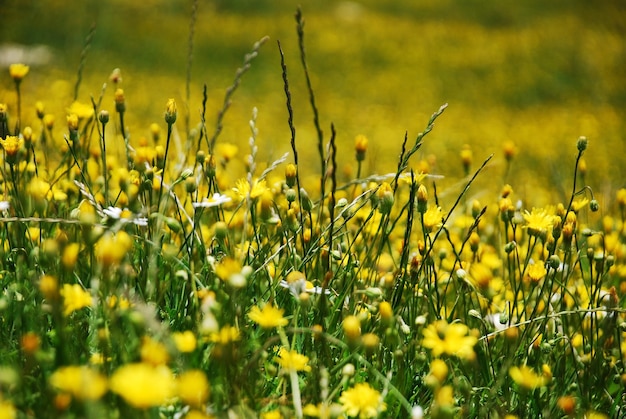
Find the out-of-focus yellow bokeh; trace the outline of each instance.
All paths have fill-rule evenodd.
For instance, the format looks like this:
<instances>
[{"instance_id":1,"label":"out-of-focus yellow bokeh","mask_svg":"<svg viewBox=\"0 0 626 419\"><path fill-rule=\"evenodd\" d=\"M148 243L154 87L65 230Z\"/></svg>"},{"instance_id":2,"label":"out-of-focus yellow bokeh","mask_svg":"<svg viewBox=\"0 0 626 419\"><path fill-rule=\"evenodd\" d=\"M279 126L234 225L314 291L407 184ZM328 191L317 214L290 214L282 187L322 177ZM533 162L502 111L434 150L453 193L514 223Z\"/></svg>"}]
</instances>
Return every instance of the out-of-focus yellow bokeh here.
<instances>
[{"instance_id":1,"label":"out-of-focus yellow bokeh","mask_svg":"<svg viewBox=\"0 0 626 419\"><path fill-rule=\"evenodd\" d=\"M326 142L330 136L330 123L336 125L342 181L355 175L354 138L361 133L370 140L363 174L395 171L405 131L411 143L440 105L449 104L413 162L417 170L419 159L430 160L430 171L445 176L442 185L453 189L465 175L459 156L465 143L471 146L474 170L490 153L494 155L481 184L512 183L520 195L540 205L569 197L578 136L589 137L586 180L600 196L624 186L626 69L625 8L617 0L592 4L583 0L543 2L420 1L362 1L303 2L307 59ZM207 86L207 125L211 134L226 90L252 44L267 34L269 38L236 92L219 140L238 144L245 154L250 131L248 123L254 107L258 108L258 160L273 160L291 148L277 40L281 42L288 68L301 166L305 172L318 173L317 139L300 59L294 14L298 3L289 1L197 1L189 103L186 90L190 26L193 2L156 0L132 2L118 0L74 2L8 0L3 2L0 65L7 66L10 61L31 61L31 72L22 85L24 124L35 121L34 102L45 101L46 110L62 121L73 97L83 46L93 24L96 28L85 61L78 99L89 104L90 96L99 97L104 82L109 83L101 107L114 112L113 89L108 77L113 69L121 67L132 143L150 135L149 127L152 122L162 123L163 103L172 96L179 104L178 130L185 136L185 113L193 128L200 120L203 84ZM14 107L15 95L8 72L0 78L0 101ZM513 142L517 151L507 175L502 145ZM486 193L479 182L474 194Z\"/></svg>"}]
</instances>

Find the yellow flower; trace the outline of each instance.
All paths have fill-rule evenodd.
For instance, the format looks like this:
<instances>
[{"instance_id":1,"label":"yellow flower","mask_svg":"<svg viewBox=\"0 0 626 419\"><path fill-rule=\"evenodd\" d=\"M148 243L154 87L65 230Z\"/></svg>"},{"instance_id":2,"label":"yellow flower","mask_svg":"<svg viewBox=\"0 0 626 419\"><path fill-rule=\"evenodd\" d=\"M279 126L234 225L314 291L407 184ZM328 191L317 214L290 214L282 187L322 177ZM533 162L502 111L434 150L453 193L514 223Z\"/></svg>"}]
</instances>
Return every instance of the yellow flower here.
<instances>
[{"instance_id":1,"label":"yellow flower","mask_svg":"<svg viewBox=\"0 0 626 419\"><path fill-rule=\"evenodd\" d=\"M545 209L541 209L533 208L531 212L525 211L523 217L527 224L524 227L528 229L529 234L538 237L545 237L550 230L552 229L553 225L553 217L555 216L549 214Z\"/></svg>"},{"instance_id":2,"label":"yellow flower","mask_svg":"<svg viewBox=\"0 0 626 419\"><path fill-rule=\"evenodd\" d=\"M583 208L588 205L590 201L585 197L586 198L579 199L573 202L572 203L571 210L576 213L577 213Z\"/></svg>"},{"instance_id":3,"label":"yellow flower","mask_svg":"<svg viewBox=\"0 0 626 419\"><path fill-rule=\"evenodd\" d=\"M445 320L441 320L429 325L423 332L424 338L422 343L424 347L431 349L433 356L437 357L443 354L455 356L462 359L473 360L476 356L473 347L478 342L475 336L468 335L469 331L468 327L461 323L448 324Z\"/></svg>"},{"instance_id":4,"label":"yellow flower","mask_svg":"<svg viewBox=\"0 0 626 419\"><path fill-rule=\"evenodd\" d=\"M261 309L257 306L252 307L248 314L248 317L263 328L268 329L285 326L288 324L288 320L283 317L284 310L274 306L268 303Z\"/></svg>"},{"instance_id":5,"label":"yellow flower","mask_svg":"<svg viewBox=\"0 0 626 419\"><path fill-rule=\"evenodd\" d=\"M14 63L9 66L9 72L11 77L17 82L21 81L28 73L30 68L26 65L21 63Z\"/></svg>"},{"instance_id":6,"label":"yellow flower","mask_svg":"<svg viewBox=\"0 0 626 419\"><path fill-rule=\"evenodd\" d=\"M173 124L176 120L177 116L177 109L175 100L173 98L169 98L166 104L165 120L169 125Z\"/></svg>"},{"instance_id":7,"label":"yellow flower","mask_svg":"<svg viewBox=\"0 0 626 419\"><path fill-rule=\"evenodd\" d=\"M80 249L80 243L70 243L65 246L61 258L61 262L64 268L69 270L73 269L77 262L78 256Z\"/></svg>"},{"instance_id":8,"label":"yellow flower","mask_svg":"<svg viewBox=\"0 0 626 419\"><path fill-rule=\"evenodd\" d=\"M293 350L290 351L283 347L281 347L278 354L277 362L286 372L299 371L303 371L307 372L311 370L311 367L308 365L309 359L307 356L300 354L297 351Z\"/></svg>"},{"instance_id":9,"label":"yellow flower","mask_svg":"<svg viewBox=\"0 0 626 419\"><path fill-rule=\"evenodd\" d=\"M355 141L356 161L360 161L364 160L368 146L368 141L367 137L361 134L360 134L356 136Z\"/></svg>"},{"instance_id":10,"label":"yellow flower","mask_svg":"<svg viewBox=\"0 0 626 419\"><path fill-rule=\"evenodd\" d=\"M140 351L141 360L146 363L151 364L156 366L161 365L167 364L169 362L170 356L168 351L166 347L161 343L147 336L143 336Z\"/></svg>"},{"instance_id":11,"label":"yellow flower","mask_svg":"<svg viewBox=\"0 0 626 419\"><path fill-rule=\"evenodd\" d=\"M261 419L282 419L283 417L279 410L274 410L270 411L261 413Z\"/></svg>"},{"instance_id":12,"label":"yellow flower","mask_svg":"<svg viewBox=\"0 0 626 419\"><path fill-rule=\"evenodd\" d=\"M78 121L78 116L76 114L72 113L72 114L67 115L66 120L67 118L67 123L69 131L74 131L78 130L79 120Z\"/></svg>"},{"instance_id":13,"label":"yellow flower","mask_svg":"<svg viewBox=\"0 0 626 419\"><path fill-rule=\"evenodd\" d=\"M441 208L437 206L432 206L427 209L423 216L423 226L427 233L430 233L442 226L442 222L444 214Z\"/></svg>"},{"instance_id":14,"label":"yellow flower","mask_svg":"<svg viewBox=\"0 0 626 419\"><path fill-rule=\"evenodd\" d=\"M10 401L2 400L0 402L0 418L10 419L14 419L17 418L17 411L15 407Z\"/></svg>"},{"instance_id":15,"label":"yellow flower","mask_svg":"<svg viewBox=\"0 0 626 419\"><path fill-rule=\"evenodd\" d=\"M526 365L519 366L521 367L514 366L509 369L509 374L515 383L524 388L530 390L545 386L549 383L550 379L546 376L536 374L531 368Z\"/></svg>"},{"instance_id":16,"label":"yellow flower","mask_svg":"<svg viewBox=\"0 0 626 419\"><path fill-rule=\"evenodd\" d=\"M348 416L362 418L373 418L378 416L380 412L384 411L386 407L382 400L381 394L367 383L357 383L355 386L342 392L339 401L343 406L345 412Z\"/></svg>"},{"instance_id":17,"label":"yellow flower","mask_svg":"<svg viewBox=\"0 0 626 419\"><path fill-rule=\"evenodd\" d=\"M546 276L547 272L545 265L543 261L539 261L531 265L529 265L527 273L528 277L532 282L537 283Z\"/></svg>"},{"instance_id":18,"label":"yellow flower","mask_svg":"<svg viewBox=\"0 0 626 419\"><path fill-rule=\"evenodd\" d=\"M90 293L85 290L78 284L64 284L62 290L60 291L64 304L64 315L68 316L73 312L92 305L92 298Z\"/></svg>"},{"instance_id":19,"label":"yellow flower","mask_svg":"<svg viewBox=\"0 0 626 419\"><path fill-rule=\"evenodd\" d=\"M204 372L200 370L190 370L183 373L179 376L177 381L178 395L182 401L192 406L199 407L205 403L208 399L210 394L210 386L207 378Z\"/></svg>"},{"instance_id":20,"label":"yellow flower","mask_svg":"<svg viewBox=\"0 0 626 419\"><path fill-rule=\"evenodd\" d=\"M43 275L40 280L39 289L42 294L47 300L52 301L57 300L59 295L58 280L54 276L48 275Z\"/></svg>"},{"instance_id":21,"label":"yellow flower","mask_svg":"<svg viewBox=\"0 0 626 419\"><path fill-rule=\"evenodd\" d=\"M123 366L116 370L112 376L110 382L111 391L119 395L128 403L137 408L146 408L163 405L171 399L175 394L176 382L171 370L165 366L155 366L144 363L131 363Z\"/></svg>"},{"instance_id":22,"label":"yellow flower","mask_svg":"<svg viewBox=\"0 0 626 419\"><path fill-rule=\"evenodd\" d=\"M99 400L106 392L108 387L106 377L86 366L66 366L58 369L50 376L50 383L53 387L62 392L67 393L80 400Z\"/></svg>"},{"instance_id":23,"label":"yellow flower","mask_svg":"<svg viewBox=\"0 0 626 419\"><path fill-rule=\"evenodd\" d=\"M115 234L106 233L96 244L95 249L96 258L103 266L108 267L118 264L122 261L132 247L133 245L133 239L124 231L120 231Z\"/></svg>"},{"instance_id":24,"label":"yellow flower","mask_svg":"<svg viewBox=\"0 0 626 419\"><path fill-rule=\"evenodd\" d=\"M209 335L209 339L211 342L223 345L226 345L239 340L240 338L240 333L238 328L231 326L224 326L217 332L212 333Z\"/></svg>"},{"instance_id":25,"label":"yellow flower","mask_svg":"<svg viewBox=\"0 0 626 419\"><path fill-rule=\"evenodd\" d=\"M222 159L227 163L236 156L238 152L238 148L236 145L229 143L217 143L215 154L221 155Z\"/></svg>"},{"instance_id":26,"label":"yellow flower","mask_svg":"<svg viewBox=\"0 0 626 419\"><path fill-rule=\"evenodd\" d=\"M176 332L172 334L175 345L179 352L188 353L192 352L196 349L197 345L197 341L195 335L190 330L182 332Z\"/></svg>"},{"instance_id":27,"label":"yellow flower","mask_svg":"<svg viewBox=\"0 0 626 419\"><path fill-rule=\"evenodd\" d=\"M91 118L94 114L94 109L91 104L83 103L78 101L74 101L67 110L67 113L70 115L74 114L78 119L87 119Z\"/></svg>"},{"instance_id":28,"label":"yellow flower","mask_svg":"<svg viewBox=\"0 0 626 419\"><path fill-rule=\"evenodd\" d=\"M429 374L437 380L439 384L443 383L446 379L448 375L449 370L446 362L438 358L436 358L431 361L430 368L430 372Z\"/></svg>"},{"instance_id":29,"label":"yellow flower","mask_svg":"<svg viewBox=\"0 0 626 419\"><path fill-rule=\"evenodd\" d=\"M241 177L236 183L236 187L233 188L233 191L239 195L240 199L244 199L249 198L254 200L262 195L269 190L264 179L260 181L256 180L250 184L247 179Z\"/></svg>"},{"instance_id":30,"label":"yellow flower","mask_svg":"<svg viewBox=\"0 0 626 419\"><path fill-rule=\"evenodd\" d=\"M440 406L454 406L454 392L452 386L447 385L440 388L436 391L435 398L435 403Z\"/></svg>"},{"instance_id":31,"label":"yellow flower","mask_svg":"<svg viewBox=\"0 0 626 419\"><path fill-rule=\"evenodd\" d=\"M0 143L5 153L5 158L8 164L15 164L17 160L17 156L19 151L23 145L23 139L16 136L7 135L5 139L0 139Z\"/></svg>"},{"instance_id":32,"label":"yellow flower","mask_svg":"<svg viewBox=\"0 0 626 419\"><path fill-rule=\"evenodd\" d=\"M349 342L356 342L360 338L361 334L361 326L360 321L358 317L353 315L349 315L344 318L342 325L343 330L346 337Z\"/></svg>"}]
</instances>

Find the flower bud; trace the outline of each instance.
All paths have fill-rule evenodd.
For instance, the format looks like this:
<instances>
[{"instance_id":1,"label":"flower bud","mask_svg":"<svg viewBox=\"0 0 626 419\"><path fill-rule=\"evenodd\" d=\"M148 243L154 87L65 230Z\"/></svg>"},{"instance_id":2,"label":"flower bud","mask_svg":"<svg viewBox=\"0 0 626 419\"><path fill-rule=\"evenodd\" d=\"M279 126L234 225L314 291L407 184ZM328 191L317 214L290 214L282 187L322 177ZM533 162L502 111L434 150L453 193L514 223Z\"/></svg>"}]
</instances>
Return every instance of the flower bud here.
<instances>
[{"instance_id":1,"label":"flower bud","mask_svg":"<svg viewBox=\"0 0 626 419\"><path fill-rule=\"evenodd\" d=\"M167 101L166 105L165 120L168 125L171 125L175 123L177 116L177 111L175 99L171 98Z\"/></svg>"},{"instance_id":2,"label":"flower bud","mask_svg":"<svg viewBox=\"0 0 626 419\"><path fill-rule=\"evenodd\" d=\"M102 125L106 125L108 122L110 117L109 112L105 110L101 110L99 114L99 120Z\"/></svg>"},{"instance_id":3,"label":"flower bud","mask_svg":"<svg viewBox=\"0 0 626 419\"><path fill-rule=\"evenodd\" d=\"M427 209L428 194L427 189L423 184L420 184L417 191L417 208L418 212L423 213L425 213Z\"/></svg>"},{"instance_id":4,"label":"flower bud","mask_svg":"<svg viewBox=\"0 0 626 419\"><path fill-rule=\"evenodd\" d=\"M289 188L293 188L296 185L297 168L295 164L290 163L286 165L285 171L285 175L286 183Z\"/></svg>"},{"instance_id":5,"label":"flower bud","mask_svg":"<svg viewBox=\"0 0 626 419\"><path fill-rule=\"evenodd\" d=\"M359 162L363 161L365 158L366 153L368 145L368 139L363 135L357 135L355 142L356 160Z\"/></svg>"},{"instance_id":6,"label":"flower bud","mask_svg":"<svg viewBox=\"0 0 626 419\"><path fill-rule=\"evenodd\" d=\"M114 95L116 110L118 113L122 113L126 111L125 102L125 97L123 89L119 88L115 91Z\"/></svg>"},{"instance_id":7,"label":"flower bud","mask_svg":"<svg viewBox=\"0 0 626 419\"><path fill-rule=\"evenodd\" d=\"M580 153L581 153L586 149L588 145L588 141L586 137L584 136L580 136L577 142L577 148Z\"/></svg>"},{"instance_id":8,"label":"flower bud","mask_svg":"<svg viewBox=\"0 0 626 419\"><path fill-rule=\"evenodd\" d=\"M351 315L346 317L343 321L343 325L342 325L345 336L349 344L353 345L357 344L361 336L361 328L359 319L355 315Z\"/></svg>"}]
</instances>

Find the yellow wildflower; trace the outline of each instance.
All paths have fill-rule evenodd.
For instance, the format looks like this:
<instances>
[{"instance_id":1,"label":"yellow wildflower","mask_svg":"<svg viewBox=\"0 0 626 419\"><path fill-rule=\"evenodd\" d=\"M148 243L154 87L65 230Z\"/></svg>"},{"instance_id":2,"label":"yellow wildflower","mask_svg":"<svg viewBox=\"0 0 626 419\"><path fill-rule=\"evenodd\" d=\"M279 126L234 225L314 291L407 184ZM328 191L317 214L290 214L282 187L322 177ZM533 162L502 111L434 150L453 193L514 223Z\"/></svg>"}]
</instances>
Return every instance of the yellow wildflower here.
<instances>
[{"instance_id":1,"label":"yellow wildflower","mask_svg":"<svg viewBox=\"0 0 626 419\"><path fill-rule=\"evenodd\" d=\"M545 386L549 383L550 379L546 376L535 373L531 368L526 365L519 366L521 367L514 366L509 369L509 374L515 383L524 388L530 390Z\"/></svg>"},{"instance_id":2,"label":"yellow wildflower","mask_svg":"<svg viewBox=\"0 0 626 419\"><path fill-rule=\"evenodd\" d=\"M435 403L439 406L454 406L454 390L452 386L447 385L440 388L436 391L435 398Z\"/></svg>"},{"instance_id":3,"label":"yellow wildflower","mask_svg":"<svg viewBox=\"0 0 626 419\"><path fill-rule=\"evenodd\" d=\"M215 155L216 154L220 155L225 163L227 163L236 156L238 152L238 148L236 145L229 143L221 143L221 142L216 145Z\"/></svg>"},{"instance_id":4,"label":"yellow wildflower","mask_svg":"<svg viewBox=\"0 0 626 419\"><path fill-rule=\"evenodd\" d=\"M278 354L277 362L286 372L299 371L303 371L307 372L311 370L311 367L308 365L309 359L307 356L300 354L294 350L289 351L283 347L281 347Z\"/></svg>"},{"instance_id":5,"label":"yellow wildflower","mask_svg":"<svg viewBox=\"0 0 626 419\"><path fill-rule=\"evenodd\" d=\"M210 341L218 344L226 345L239 340L240 338L240 333L238 328L231 326L224 326L217 332L212 333L208 336Z\"/></svg>"},{"instance_id":6,"label":"yellow wildflower","mask_svg":"<svg viewBox=\"0 0 626 419\"><path fill-rule=\"evenodd\" d=\"M106 378L101 374L86 366L66 366L58 369L50 376L50 383L53 387L62 392L67 393L80 400L99 400L106 392L108 387Z\"/></svg>"},{"instance_id":7,"label":"yellow wildflower","mask_svg":"<svg viewBox=\"0 0 626 419\"><path fill-rule=\"evenodd\" d=\"M78 116L74 113L67 115L66 119L67 121L68 128L70 131L74 131L78 130L79 124Z\"/></svg>"},{"instance_id":8,"label":"yellow wildflower","mask_svg":"<svg viewBox=\"0 0 626 419\"><path fill-rule=\"evenodd\" d=\"M205 403L208 399L210 394L210 386L207 378L204 372L200 370L190 370L183 373L179 376L177 381L178 395L182 401L192 406L199 407Z\"/></svg>"},{"instance_id":9,"label":"yellow wildflower","mask_svg":"<svg viewBox=\"0 0 626 419\"><path fill-rule=\"evenodd\" d=\"M423 226L427 233L430 233L442 226L442 222L444 214L441 208L437 206L432 206L427 209L423 216Z\"/></svg>"},{"instance_id":10,"label":"yellow wildflower","mask_svg":"<svg viewBox=\"0 0 626 419\"><path fill-rule=\"evenodd\" d=\"M62 265L65 269L72 270L76 264L78 256L80 249L80 243L70 243L65 246L62 253L61 260Z\"/></svg>"},{"instance_id":11,"label":"yellow wildflower","mask_svg":"<svg viewBox=\"0 0 626 419\"><path fill-rule=\"evenodd\" d=\"M0 417L3 418L9 419L13 419L17 418L17 410L13 404L9 401L5 400L0 400Z\"/></svg>"},{"instance_id":12,"label":"yellow wildflower","mask_svg":"<svg viewBox=\"0 0 626 419\"><path fill-rule=\"evenodd\" d=\"M30 68L26 65L21 63L14 63L9 66L9 73L11 77L14 81L18 82L22 80L28 73Z\"/></svg>"},{"instance_id":13,"label":"yellow wildflower","mask_svg":"<svg viewBox=\"0 0 626 419\"><path fill-rule=\"evenodd\" d=\"M179 352L188 353L192 352L196 349L197 345L197 341L195 336L193 332L188 330L183 332L176 332L172 334L175 345Z\"/></svg>"},{"instance_id":14,"label":"yellow wildflower","mask_svg":"<svg viewBox=\"0 0 626 419\"><path fill-rule=\"evenodd\" d=\"M0 143L4 149L6 162L12 165L16 163L19 150L23 147L23 139L16 136L7 135L5 139L0 139Z\"/></svg>"},{"instance_id":15,"label":"yellow wildflower","mask_svg":"<svg viewBox=\"0 0 626 419\"><path fill-rule=\"evenodd\" d=\"M528 267L527 275L530 280L535 283L539 282L542 279L546 276L547 272L545 265L543 261L538 261Z\"/></svg>"},{"instance_id":16,"label":"yellow wildflower","mask_svg":"<svg viewBox=\"0 0 626 419\"><path fill-rule=\"evenodd\" d=\"M436 358L431 361L430 368L430 375L436 379L439 384L443 383L446 379L448 375L449 370L446 362L438 358Z\"/></svg>"},{"instance_id":17,"label":"yellow wildflower","mask_svg":"<svg viewBox=\"0 0 626 419\"><path fill-rule=\"evenodd\" d=\"M176 120L177 116L177 109L175 100L173 98L169 98L166 104L165 120L168 125L169 125L173 124Z\"/></svg>"},{"instance_id":18,"label":"yellow wildflower","mask_svg":"<svg viewBox=\"0 0 626 419\"><path fill-rule=\"evenodd\" d=\"M268 329L285 326L288 324L288 320L283 317L284 310L267 303L262 309L257 306L252 307L248 314L248 317L263 328Z\"/></svg>"},{"instance_id":19,"label":"yellow wildflower","mask_svg":"<svg viewBox=\"0 0 626 419\"><path fill-rule=\"evenodd\" d=\"M68 316L73 312L92 305L92 298L90 293L82 288L79 284L64 284L62 289L60 292L63 298L64 308L64 315Z\"/></svg>"},{"instance_id":20,"label":"yellow wildflower","mask_svg":"<svg viewBox=\"0 0 626 419\"><path fill-rule=\"evenodd\" d=\"M162 365L156 366L144 363L131 363L123 366L116 370L111 377L110 384L111 391L119 395L129 404L137 408L146 408L163 405L171 399L175 394L176 382L171 370L167 367Z\"/></svg>"},{"instance_id":21,"label":"yellow wildflower","mask_svg":"<svg viewBox=\"0 0 626 419\"><path fill-rule=\"evenodd\" d=\"M71 115L73 114L79 119L87 119L91 118L94 114L94 109L91 104L83 103L78 101L74 101L67 110L67 113Z\"/></svg>"},{"instance_id":22,"label":"yellow wildflower","mask_svg":"<svg viewBox=\"0 0 626 419\"><path fill-rule=\"evenodd\" d=\"M59 295L58 280L54 276L48 275L43 275L40 280L39 289L42 294L47 300L52 301L57 300Z\"/></svg>"},{"instance_id":23,"label":"yellow wildflower","mask_svg":"<svg viewBox=\"0 0 626 419\"><path fill-rule=\"evenodd\" d=\"M120 231L115 234L106 233L96 244L95 249L96 259L105 267L109 267L120 263L124 258L133 245L133 239L124 231Z\"/></svg>"},{"instance_id":24,"label":"yellow wildflower","mask_svg":"<svg viewBox=\"0 0 626 419\"><path fill-rule=\"evenodd\" d=\"M348 341L354 343L360 339L361 333L361 326L359 318L353 315L348 315L343 321L342 327L345 335Z\"/></svg>"},{"instance_id":25,"label":"yellow wildflower","mask_svg":"<svg viewBox=\"0 0 626 419\"><path fill-rule=\"evenodd\" d=\"M283 417L279 410L276 409L271 411L261 413L261 419L283 419Z\"/></svg>"},{"instance_id":26,"label":"yellow wildflower","mask_svg":"<svg viewBox=\"0 0 626 419\"><path fill-rule=\"evenodd\" d=\"M242 199L249 198L253 200L263 195L267 191L269 190L264 179L260 181L256 180L251 183L245 178L240 178L236 183L236 187L233 188L233 191Z\"/></svg>"},{"instance_id":27,"label":"yellow wildflower","mask_svg":"<svg viewBox=\"0 0 626 419\"><path fill-rule=\"evenodd\" d=\"M146 363L151 364L156 366L166 364L169 362L170 356L168 351L165 345L145 335L142 339L140 351L141 360Z\"/></svg>"},{"instance_id":28,"label":"yellow wildflower","mask_svg":"<svg viewBox=\"0 0 626 419\"><path fill-rule=\"evenodd\" d=\"M473 347L478 342L475 336L468 335L469 329L466 325L459 323L448 324L445 320L439 320L429 325L423 332L424 338L422 343L424 347L431 349L433 356L437 357L443 354L455 356L462 359L473 360L476 356Z\"/></svg>"},{"instance_id":29,"label":"yellow wildflower","mask_svg":"<svg viewBox=\"0 0 626 419\"><path fill-rule=\"evenodd\" d=\"M339 401L343 406L345 412L349 417L368 418L373 418L378 417L380 412L386 410L386 406L382 399L381 394L367 383L357 383L355 386L342 392Z\"/></svg>"},{"instance_id":30,"label":"yellow wildflower","mask_svg":"<svg viewBox=\"0 0 626 419\"><path fill-rule=\"evenodd\" d=\"M553 224L553 216L548 213L545 209L541 209L533 208L531 212L525 211L523 217L526 222L525 228L527 228L530 235L545 238L548 232L552 230Z\"/></svg>"},{"instance_id":31,"label":"yellow wildflower","mask_svg":"<svg viewBox=\"0 0 626 419\"><path fill-rule=\"evenodd\" d=\"M356 136L355 141L356 160L359 161L363 161L365 158L366 153L368 146L368 141L367 137L361 134Z\"/></svg>"}]
</instances>

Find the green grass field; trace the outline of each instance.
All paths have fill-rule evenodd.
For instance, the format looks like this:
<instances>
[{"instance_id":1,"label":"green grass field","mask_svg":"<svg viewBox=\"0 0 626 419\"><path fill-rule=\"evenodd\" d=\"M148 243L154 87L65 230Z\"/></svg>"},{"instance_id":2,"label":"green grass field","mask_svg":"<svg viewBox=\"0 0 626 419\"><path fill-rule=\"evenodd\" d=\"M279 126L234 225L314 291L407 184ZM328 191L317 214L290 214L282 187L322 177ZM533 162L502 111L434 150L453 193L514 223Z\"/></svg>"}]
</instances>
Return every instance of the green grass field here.
<instances>
[{"instance_id":1,"label":"green grass field","mask_svg":"<svg viewBox=\"0 0 626 419\"><path fill-rule=\"evenodd\" d=\"M0 417L124 418L128 417L207 418L374 417L609 418L625 416L626 296L625 69L624 8L619 2L562 1L484 4L478 1L323 1L298 4L288 1L141 2L6 1L2 3L0 34L0 288Z\"/></svg>"}]
</instances>

